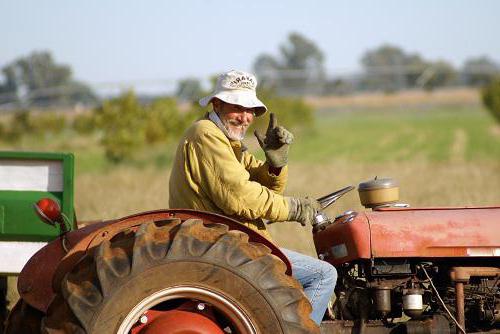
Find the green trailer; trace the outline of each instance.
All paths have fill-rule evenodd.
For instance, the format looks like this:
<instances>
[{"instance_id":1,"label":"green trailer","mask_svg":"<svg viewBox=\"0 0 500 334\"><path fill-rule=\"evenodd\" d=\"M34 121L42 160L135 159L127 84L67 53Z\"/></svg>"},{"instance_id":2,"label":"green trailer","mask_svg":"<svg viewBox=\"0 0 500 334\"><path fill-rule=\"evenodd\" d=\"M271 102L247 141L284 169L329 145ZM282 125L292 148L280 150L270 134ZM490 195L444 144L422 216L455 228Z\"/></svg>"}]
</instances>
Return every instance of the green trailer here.
<instances>
[{"instance_id":1,"label":"green trailer","mask_svg":"<svg viewBox=\"0 0 500 334\"><path fill-rule=\"evenodd\" d=\"M70 153L20 152L0 151L0 291L0 322L5 315L6 305L7 276L19 274L28 260L41 248L59 235L59 230L42 222L37 216L33 206L39 199L48 197L57 201L60 205L68 225L72 229L76 228L74 205L74 156Z\"/></svg>"}]
</instances>

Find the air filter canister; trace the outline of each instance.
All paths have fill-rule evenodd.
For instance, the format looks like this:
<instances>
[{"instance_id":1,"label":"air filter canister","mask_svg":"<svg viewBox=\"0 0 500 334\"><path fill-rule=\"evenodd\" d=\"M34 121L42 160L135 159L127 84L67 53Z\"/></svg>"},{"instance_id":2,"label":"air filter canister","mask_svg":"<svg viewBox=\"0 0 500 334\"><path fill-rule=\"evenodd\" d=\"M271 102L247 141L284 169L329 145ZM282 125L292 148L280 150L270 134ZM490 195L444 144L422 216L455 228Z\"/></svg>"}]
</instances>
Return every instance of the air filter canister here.
<instances>
[{"instance_id":1,"label":"air filter canister","mask_svg":"<svg viewBox=\"0 0 500 334\"><path fill-rule=\"evenodd\" d=\"M368 208L372 208L393 203L399 201L399 189L397 181L391 178L375 178L375 179L363 182L359 184L358 189L361 204Z\"/></svg>"}]
</instances>

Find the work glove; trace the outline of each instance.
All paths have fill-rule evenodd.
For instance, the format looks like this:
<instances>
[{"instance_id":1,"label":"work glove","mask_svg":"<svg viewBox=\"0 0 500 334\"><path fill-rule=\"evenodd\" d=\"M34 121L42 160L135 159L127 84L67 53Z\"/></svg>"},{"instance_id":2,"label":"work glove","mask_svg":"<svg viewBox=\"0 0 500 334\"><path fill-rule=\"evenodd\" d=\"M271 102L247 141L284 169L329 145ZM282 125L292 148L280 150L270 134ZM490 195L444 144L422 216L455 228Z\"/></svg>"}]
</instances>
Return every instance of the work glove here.
<instances>
[{"instance_id":1,"label":"work glove","mask_svg":"<svg viewBox=\"0 0 500 334\"><path fill-rule=\"evenodd\" d=\"M288 197L289 210L288 221L295 221L299 222L303 226L314 223L314 218L316 214L321 208L320 204L315 200L307 197L301 198Z\"/></svg>"},{"instance_id":2,"label":"work glove","mask_svg":"<svg viewBox=\"0 0 500 334\"><path fill-rule=\"evenodd\" d=\"M268 164L273 167L278 168L284 167L288 161L288 156L289 146L293 141L293 134L287 130L282 126L277 126L277 120L274 113L270 113L270 118L268 127L265 136L255 130L254 134L256 137L261 147L264 151Z\"/></svg>"}]
</instances>

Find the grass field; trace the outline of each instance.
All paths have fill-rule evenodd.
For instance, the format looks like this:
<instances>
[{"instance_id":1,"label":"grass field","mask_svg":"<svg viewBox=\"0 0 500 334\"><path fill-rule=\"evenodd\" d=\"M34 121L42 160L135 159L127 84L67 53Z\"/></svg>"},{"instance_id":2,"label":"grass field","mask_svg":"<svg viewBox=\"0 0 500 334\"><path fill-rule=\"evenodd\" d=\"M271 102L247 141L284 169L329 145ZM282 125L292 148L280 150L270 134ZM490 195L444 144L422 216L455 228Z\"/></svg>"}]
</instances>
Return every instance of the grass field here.
<instances>
[{"instance_id":1,"label":"grass field","mask_svg":"<svg viewBox=\"0 0 500 334\"><path fill-rule=\"evenodd\" d=\"M409 103L410 107L401 107L401 98L385 107L373 102L364 106L358 99L355 104L324 102L318 105L316 122L312 128L295 130L295 142L291 149L290 175L286 194L318 197L350 184L355 185L374 176L389 176L399 180L401 201L416 206L465 206L500 205L500 125L467 93L454 100L447 95L444 102L426 103ZM0 149L48 150L76 152L76 178L75 195L77 215L80 221L116 218L140 211L167 207L169 170L175 143L149 147L138 154L133 163L116 166L106 162L97 137L78 137L69 131L55 137L33 138L27 137L15 147L2 143ZM282 246L313 255L314 251L310 230L295 223L273 224L270 229L276 241ZM331 216L348 209L363 210L354 190L327 211ZM262 157L255 139L249 138L249 149ZM458 100L458 105L447 103Z\"/></svg>"}]
</instances>

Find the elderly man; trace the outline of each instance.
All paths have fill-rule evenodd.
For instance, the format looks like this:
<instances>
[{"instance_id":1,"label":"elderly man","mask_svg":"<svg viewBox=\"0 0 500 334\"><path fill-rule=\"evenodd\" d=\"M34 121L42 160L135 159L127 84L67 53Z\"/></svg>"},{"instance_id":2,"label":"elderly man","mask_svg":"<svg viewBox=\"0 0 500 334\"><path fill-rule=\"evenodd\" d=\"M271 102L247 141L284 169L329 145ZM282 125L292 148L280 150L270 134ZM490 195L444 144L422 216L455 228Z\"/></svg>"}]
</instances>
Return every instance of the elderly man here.
<instances>
[{"instance_id":1,"label":"elderly man","mask_svg":"<svg viewBox=\"0 0 500 334\"><path fill-rule=\"evenodd\" d=\"M255 133L259 143L265 153L266 161L260 161L247 151L241 141L253 119L266 113L267 108L256 96L257 79L251 74L240 71L229 71L218 78L216 89L214 93L200 100L200 105L207 106L211 103L213 108L207 115L193 124L185 133L178 146L169 183L169 203L171 208L187 208L213 212L235 217L244 224L270 238L263 220L269 220L274 222L289 221L298 221L304 226L312 221L318 204L313 200L282 196L287 178L287 162L289 146L293 139L292 134L281 126L277 126L276 118L271 113L269 126L265 135ZM311 317L318 325L321 321L335 286L337 275L334 267L327 263L286 249L281 249L290 260L294 277L301 283L313 309Z\"/></svg>"}]
</instances>

